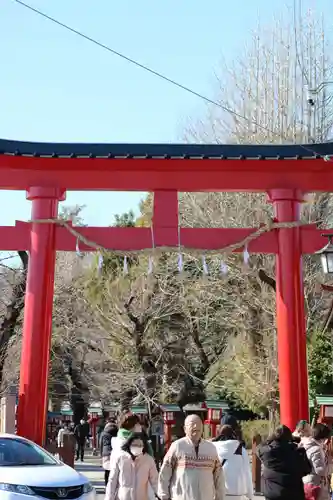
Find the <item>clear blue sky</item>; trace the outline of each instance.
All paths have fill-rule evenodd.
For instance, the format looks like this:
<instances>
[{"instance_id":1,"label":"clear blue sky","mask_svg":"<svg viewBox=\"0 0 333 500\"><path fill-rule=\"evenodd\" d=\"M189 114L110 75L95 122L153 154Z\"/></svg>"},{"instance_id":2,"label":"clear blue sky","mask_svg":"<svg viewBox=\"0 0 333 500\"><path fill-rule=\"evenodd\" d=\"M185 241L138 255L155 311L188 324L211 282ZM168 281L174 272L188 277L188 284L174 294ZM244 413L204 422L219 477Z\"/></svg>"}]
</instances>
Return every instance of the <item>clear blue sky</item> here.
<instances>
[{"instance_id":1,"label":"clear blue sky","mask_svg":"<svg viewBox=\"0 0 333 500\"><path fill-rule=\"evenodd\" d=\"M22 140L80 142L170 142L179 140L183 124L189 116L198 117L203 109L203 103L198 99L143 71L25 9L11 0L1 0L0 9L1 76L0 81L1 110L0 115L0 137ZM164 0L26 0L31 5L137 60L206 95L213 97L213 73L222 57L231 60L239 54L259 19L262 25L273 23L273 15L283 8L284 0L278 0L276 8L266 0ZM91 225L109 225L115 215L137 206L141 193L68 193L67 204L86 204L85 221ZM29 219L30 208L23 192L0 192L0 224L13 224L15 220ZM315 6L332 17L331 0L312 0Z\"/></svg>"}]
</instances>

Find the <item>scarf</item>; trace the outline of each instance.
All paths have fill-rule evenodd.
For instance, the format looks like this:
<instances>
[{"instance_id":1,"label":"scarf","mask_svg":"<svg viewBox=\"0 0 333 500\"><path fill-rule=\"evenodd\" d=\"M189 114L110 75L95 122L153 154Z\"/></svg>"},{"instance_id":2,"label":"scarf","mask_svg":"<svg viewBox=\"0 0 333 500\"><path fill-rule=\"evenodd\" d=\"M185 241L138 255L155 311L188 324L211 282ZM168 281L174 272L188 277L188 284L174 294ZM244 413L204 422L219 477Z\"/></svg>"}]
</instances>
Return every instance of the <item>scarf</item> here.
<instances>
[{"instance_id":1,"label":"scarf","mask_svg":"<svg viewBox=\"0 0 333 500\"><path fill-rule=\"evenodd\" d=\"M132 436L133 432L126 429L121 428L118 430L117 437L127 440ZM154 457L153 449L152 448L151 443L152 442L148 441L148 452L150 456Z\"/></svg>"}]
</instances>

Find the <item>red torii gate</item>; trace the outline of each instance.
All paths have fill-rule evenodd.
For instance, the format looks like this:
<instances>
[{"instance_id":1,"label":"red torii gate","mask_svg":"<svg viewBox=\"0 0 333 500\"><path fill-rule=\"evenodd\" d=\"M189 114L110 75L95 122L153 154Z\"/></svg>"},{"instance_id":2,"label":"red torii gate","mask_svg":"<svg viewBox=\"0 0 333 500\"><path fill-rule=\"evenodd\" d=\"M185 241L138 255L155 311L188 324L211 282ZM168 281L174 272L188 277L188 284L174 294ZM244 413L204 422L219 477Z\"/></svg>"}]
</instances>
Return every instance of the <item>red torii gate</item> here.
<instances>
[{"instance_id":1,"label":"red torii gate","mask_svg":"<svg viewBox=\"0 0 333 500\"><path fill-rule=\"evenodd\" d=\"M55 259L56 251L76 251L76 237L65 228L53 223L40 223L44 219L56 219L58 215L58 203L65 199L66 190L95 190L146 191L154 192L154 206L153 225L155 247L178 247L178 192L221 191L242 191L265 192L274 206L276 222L299 222L299 209L306 193L316 191L333 191L333 168L330 162L325 161L324 155L333 155L333 144L302 145L159 145L65 144L35 143L0 140L0 189L26 190L28 199L32 201L32 223L17 222L15 227L0 227L1 250L28 250L30 254L25 307L19 397L18 433L40 444L44 443L47 402L47 384L51 335ZM276 284L279 376L281 422L293 428L298 420L308 418L308 386L302 267L302 254L314 253L322 248L327 241L314 225L274 229L249 243L249 252L276 254ZM144 228L85 227L76 229L88 239L106 248L124 251L146 249L152 246L150 229ZM202 249L215 250L240 241L255 229L201 228L180 228L182 247ZM82 244L82 251L96 250Z\"/></svg>"}]
</instances>

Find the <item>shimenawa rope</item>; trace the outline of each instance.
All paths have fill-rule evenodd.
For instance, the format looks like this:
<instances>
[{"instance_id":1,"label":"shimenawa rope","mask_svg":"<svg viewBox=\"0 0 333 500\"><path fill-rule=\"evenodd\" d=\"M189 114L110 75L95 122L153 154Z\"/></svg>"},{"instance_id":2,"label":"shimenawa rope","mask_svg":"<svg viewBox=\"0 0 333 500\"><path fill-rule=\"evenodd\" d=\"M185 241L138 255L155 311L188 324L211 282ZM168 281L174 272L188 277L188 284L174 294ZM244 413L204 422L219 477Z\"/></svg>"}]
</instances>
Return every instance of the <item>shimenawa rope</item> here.
<instances>
[{"instance_id":1,"label":"shimenawa rope","mask_svg":"<svg viewBox=\"0 0 333 500\"><path fill-rule=\"evenodd\" d=\"M37 219L27 221L32 224L56 224L65 228L78 240L91 248L100 251L112 252L119 255L126 255L143 253L144 254L171 252L179 253L180 250L193 253L203 253L212 255L213 254L230 253L240 249L245 248L253 241L262 235L276 229L282 229L299 227L305 225L309 225L309 222L303 222L299 221L291 222L275 222L272 220L256 229L251 233L240 241L215 250L208 250L205 248L192 248L181 246L171 247L165 246L136 250L120 251L116 249L107 248L87 238L76 229L67 221L60 219Z\"/></svg>"}]
</instances>

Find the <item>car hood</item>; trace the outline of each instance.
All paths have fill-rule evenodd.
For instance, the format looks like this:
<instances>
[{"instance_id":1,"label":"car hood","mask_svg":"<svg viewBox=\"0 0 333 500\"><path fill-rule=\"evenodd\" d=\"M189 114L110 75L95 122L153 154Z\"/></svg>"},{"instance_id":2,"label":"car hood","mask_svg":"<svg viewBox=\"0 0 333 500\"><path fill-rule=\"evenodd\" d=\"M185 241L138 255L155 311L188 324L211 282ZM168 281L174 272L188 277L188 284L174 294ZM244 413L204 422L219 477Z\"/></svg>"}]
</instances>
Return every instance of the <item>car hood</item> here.
<instances>
[{"instance_id":1,"label":"car hood","mask_svg":"<svg viewBox=\"0 0 333 500\"><path fill-rule=\"evenodd\" d=\"M39 466L7 467L0 467L0 482L4 483L25 485L30 486L46 486L44 487L60 486L64 487L71 486L77 486L89 482L87 478L70 467L63 464L56 466Z\"/></svg>"}]
</instances>

